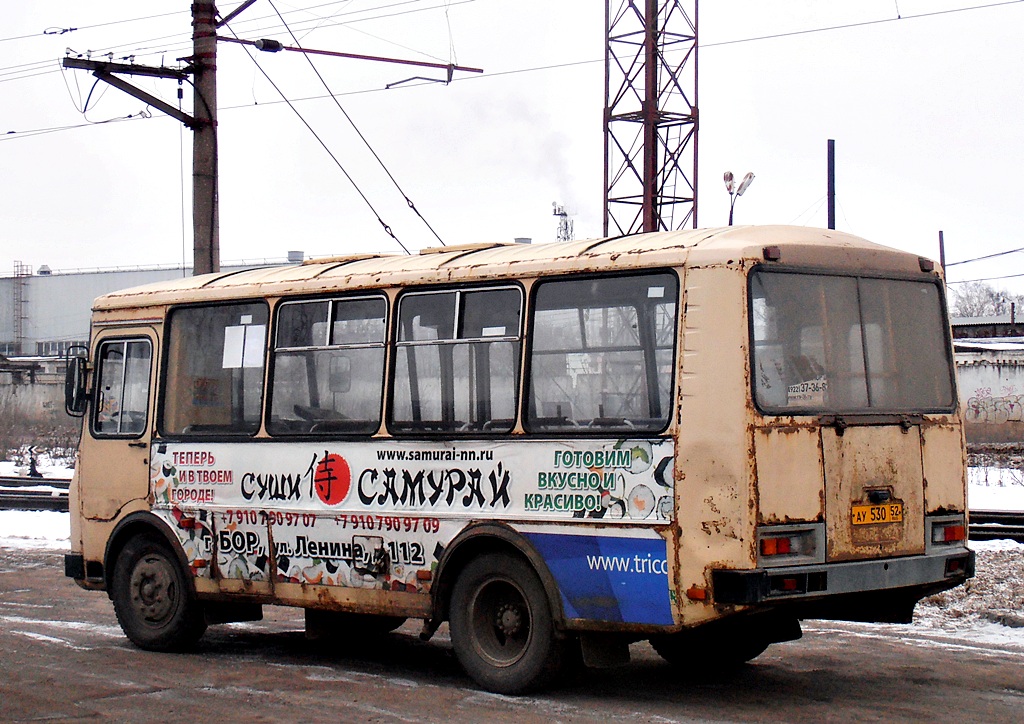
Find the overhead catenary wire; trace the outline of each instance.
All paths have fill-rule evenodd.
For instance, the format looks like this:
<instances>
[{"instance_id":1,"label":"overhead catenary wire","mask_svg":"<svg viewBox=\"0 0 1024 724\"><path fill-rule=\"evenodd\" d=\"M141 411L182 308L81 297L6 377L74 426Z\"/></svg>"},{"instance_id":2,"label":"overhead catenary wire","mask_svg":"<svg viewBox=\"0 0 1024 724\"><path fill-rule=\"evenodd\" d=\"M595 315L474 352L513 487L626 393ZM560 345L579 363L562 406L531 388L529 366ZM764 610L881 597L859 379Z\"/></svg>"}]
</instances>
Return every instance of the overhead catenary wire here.
<instances>
[{"instance_id":1,"label":"overhead catenary wire","mask_svg":"<svg viewBox=\"0 0 1024 724\"><path fill-rule=\"evenodd\" d=\"M1024 247L1018 248L981 256L954 262L950 262L945 265L947 268L953 266L991 259L1015 253L1024 252Z\"/></svg>"},{"instance_id":2,"label":"overhead catenary wire","mask_svg":"<svg viewBox=\"0 0 1024 724\"><path fill-rule=\"evenodd\" d=\"M443 247L445 242L418 209L415 204L402 188L390 170L341 104L312 60L308 53L302 53L312 69L339 110L360 139L373 156L398 191L403 197L408 206L425 225ZM295 43L297 47L302 47L298 39L276 7L272 0L267 0Z\"/></svg>"},{"instance_id":3,"label":"overhead catenary wire","mask_svg":"<svg viewBox=\"0 0 1024 724\"><path fill-rule=\"evenodd\" d=\"M952 281L946 281L947 286L957 284L963 284L1010 279L1024 277L1024 273L1017 273L1019 274L1014 274L966 280Z\"/></svg>"},{"instance_id":4,"label":"overhead catenary wire","mask_svg":"<svg viewBox=\"0 0 1024 724\"><path fill-rule=\"evenodd\" d=\"M746 43L870 26L893 22L988 9L1024 3L1024 0L1004 0L993 3L934 11L899 17L893 17L778 33L699 44L700 50ZM186 37L179 33L89 51L96 55L126 52L130 49L138 57L157 55L187 48L189 44L183 40L170 45L131 47L144 43L152 43ZM438 9L448 10L452 6L475 2L479 0L446 0L445 4L365 17L323 25L320 18L299 23L321 23L320 27L331 27L394 17ZM604 63L604 57L534 68L487 74L484 78L515 73L554 69L571 66ZM389 5L352 11L338 15L357 14L425 1L421 0L406 0ZM284 12L288 15L337 3L326 3ZM238 22L252 23L272 18L274 16L263 16ZM0 78L0 83L20 79L16 78ZM4 71L17 66L0 67L0 76ZM39 75L58 71L54 69L34 74ZM53 61L47 60L34 63L39 64Z\"/></svg>"},{"instance_id":5,"label":"overhead catenary wire","mask_svg":"<svg viewBox=\"0 0 1024 724\"><path fill-rule=\"evenodd\" d=\"M403 250L407 254L411 254L410 250L404 245L391 228L383 219L372 203L327 144L298 110L293 103L276 84L255 58L247 46L242 46L259 71L312 134L328 154L374 215L384 230ZM233 36L238 37L229 25L224 25Z\"/></svg>"},{"instance_id":6,"label":"overhead catenary wire","mask_svg":"<svg viewBox=\"0 0 1024 724\"><path fill-rule=\"evenodd\" d=\"M183 32L94 49L90 49L83 55L94 56L112 54L131 53L138 57L143 57L187 50L191 47L191 37ZM436 10L446 10L451 5L468 4L479 0L448 0L448 4L406 9L399 12L379 13L379 11L401 6L426 2L430 0L401 0L403 1L365 9L356 9L338 13L330 18L378 12L378 14L332 22L324 27L341 26ZM272 15L236 20L236 26L257 23L262 20L275 19ZM290 15L338 3L326 3L318 5L286 11L283 15ZM324 22L319 17L312 20L299 21L292 25L303 26ZM275 32L284 28L280 25L263 28L264 32ZM36 65L53 61L36 61ZM0 67L0 75L8 68ZM159 42L161 45L145 45ZM420 54L431 57L425 53Z\"/></svg>"},{"instance_id":7,"label":"overhead catenary wire","mask_svg":"<svg viewBox=\"0 0 1024 724\"><path fill-rule=\"evenodd\" d=\"M77 27L61 27L53 26L45 29L41 32L3 38L0 38L0 43L10 41L34 38L42 36L62 35L77 31L136 22L183 14L188 11L176 11L136 18L118 20L95 24Z\"/></svg>"}]
</instances>

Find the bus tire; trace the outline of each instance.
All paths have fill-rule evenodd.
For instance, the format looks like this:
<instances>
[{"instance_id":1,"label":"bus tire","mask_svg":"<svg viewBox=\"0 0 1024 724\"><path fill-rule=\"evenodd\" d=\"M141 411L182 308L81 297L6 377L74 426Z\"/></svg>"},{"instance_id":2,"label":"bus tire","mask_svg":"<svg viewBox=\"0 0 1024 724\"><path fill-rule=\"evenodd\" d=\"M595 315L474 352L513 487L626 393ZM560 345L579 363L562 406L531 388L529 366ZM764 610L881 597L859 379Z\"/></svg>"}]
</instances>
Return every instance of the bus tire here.
<instances>
[{"instance_id":1,"label":"bus tire","mask_svg":"<svg viewBox=\"0 0 1024 724\"><path fill-rule=\"evenodd\" d=\"M179 651L192 647L206 630L205 616L182 567L166 543L152 535L144 534L131 538L122 550L116 561L112 582L112 599L117 619L126 636L139 648L152 651Z\"/></svg>"},{"instance_id":2,"label":"bus tire","mask_svg":"<svg viewBox=\"0 0 1024 724\"><path fill-rule=\"evenodd\" d=\"M470 677L485 689L502 694L520 694L554 682L566 658L566 644L556 637L551 609L545 589L533 568L523 559L501 553L489 553L473 559L459 574L452 593L449 621L451 638L457 658Z\"/></svg>"}]
</instances>

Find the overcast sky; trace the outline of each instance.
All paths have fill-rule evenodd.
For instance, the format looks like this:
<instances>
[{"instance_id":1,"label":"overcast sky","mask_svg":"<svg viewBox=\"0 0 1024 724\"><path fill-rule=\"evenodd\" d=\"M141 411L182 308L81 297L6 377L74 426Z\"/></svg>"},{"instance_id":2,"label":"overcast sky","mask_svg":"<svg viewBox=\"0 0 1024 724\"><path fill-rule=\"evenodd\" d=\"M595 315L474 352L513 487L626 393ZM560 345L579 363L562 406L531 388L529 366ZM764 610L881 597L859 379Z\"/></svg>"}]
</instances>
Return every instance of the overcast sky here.
<instances>
[{"instance_id":1,"label":"overcast sky","mask_svg":"<svg viewBox=\"0 0 1024 724\"><path fill-rule=\"evenodd\" d=\"M736 223L826 226L826 140L836 139L838 227L874 241L936 258L938 231L944 229L948 262L1024 247L1020 225L1024 103L1024 2L959 0L704 0L699 11L699 225L725 225L729 207L721 173L753 171L757 178L736 207ZM328 85L408 196L447 244L556 238L552 201L568 205L578 239L602 234L604 1L594 0L275 0L303 46L482 67L483 75L457 73L453 84L384 85L418 75L442 77L443 72L352 60L315 58ZM15 261L61 269L191 263L191 133L155 109L146 120L143 103L101 83L92 91L91 73L58 70L66 50L132 56L137 64L170 65L191 51L189 2L182 0L125 1L5 3L0 49L0 274L10 275ZM313 255L400 250L327 153L237 44L219 44L221 262L284 257L290 249ZM371 157L301 55L257 53L257 61L286 95L295 103L403 244L414 249L438 244ZM260 0L231 24L242 38L275 37L291 45L268 0ZM951 281L1024 273L1024 253L950 268ZM135 78L136 85L177 104L175 81ZM992 283L1024 292L1024 276ZM185 110L191 111L191 91L186 85ZM36 130L81 126L49 134ZM221 4L224 15L239 2Z\"/></svg>"}]
</instances>

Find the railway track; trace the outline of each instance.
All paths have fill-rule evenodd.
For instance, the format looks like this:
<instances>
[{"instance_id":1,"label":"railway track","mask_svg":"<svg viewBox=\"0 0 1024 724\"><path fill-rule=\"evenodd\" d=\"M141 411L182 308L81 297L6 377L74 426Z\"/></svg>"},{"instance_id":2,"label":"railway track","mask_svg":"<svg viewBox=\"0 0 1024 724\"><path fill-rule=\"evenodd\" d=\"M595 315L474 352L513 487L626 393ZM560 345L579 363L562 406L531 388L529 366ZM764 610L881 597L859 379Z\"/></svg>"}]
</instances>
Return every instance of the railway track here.
<instances>
[{"instance_id":1,"label":"railway track","mask_svg":"<svg viewBox=\"0 0 1024 724\"><path fill-rule=\"evenodd\" d=\"M70 484L70 479L11 477L0 477L0 510L68 511L68 492Z\"/></svg>"},{"instance_id":2,"label":"railway track","mask_svg":"<svg viewBox=\"0 0 1024 724\"><path fill-rule=\"evenodd\" d=\"M0 509L9 510L38 510L67 511L70 479L10 477L0 477ZM977 541L1008 539L1024 543L1024 512L976 511L970 513L969 539Z\"/></svg>"},{"instance_id":3,"label":"railway track","mask_svg":"<svg viewBox=\"0 0 1024 724\"><path fill-rule=\"evenodd\" d=\"M977 510L970 511L969 538L976 541L981 541L1001 539L1009 539L1024 543L1024 512L983 511Z\"/></svg>"}]
</instances>

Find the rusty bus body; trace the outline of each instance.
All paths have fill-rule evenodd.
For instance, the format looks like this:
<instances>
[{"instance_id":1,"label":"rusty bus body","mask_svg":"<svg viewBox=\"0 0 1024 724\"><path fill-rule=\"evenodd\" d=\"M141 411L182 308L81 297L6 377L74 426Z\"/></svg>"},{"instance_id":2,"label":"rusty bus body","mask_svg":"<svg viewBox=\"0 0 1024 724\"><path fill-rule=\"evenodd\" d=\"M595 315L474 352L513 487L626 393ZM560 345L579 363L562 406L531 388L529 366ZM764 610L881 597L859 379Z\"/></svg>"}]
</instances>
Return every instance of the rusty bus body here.
<instances>
[{"instance_id":1,"label":"rusty bus body","mask_svg":"<svg viewBox=\"0 0 1024 724\"><path fill-rule=\"evenodd\" d=\"M929 261L837 232L794 227L735 227L540 245L484 245L428 250L412 256L366 256L306 261L301 265L195 277L109 294L95 303L89 356L69 369L68 407L84 416L83 436L71 494L72 536L65 572L85 588L108 591L127 636L145 649L187 648L210 623L257 618L264 603L305 607L308 630L385 631L409 617L423 619L425 638L448 620L457 656L480 686L512 694L548 684L573 663L607 664L628 658L628 642L648 638L665 658L680 665L732 665L755 657L771 643L799 637L802 617L906 622L920 597L958 585L973 573L973 556L966 547L965 456L941 277Z\"/></svg>"}]
</instances>

